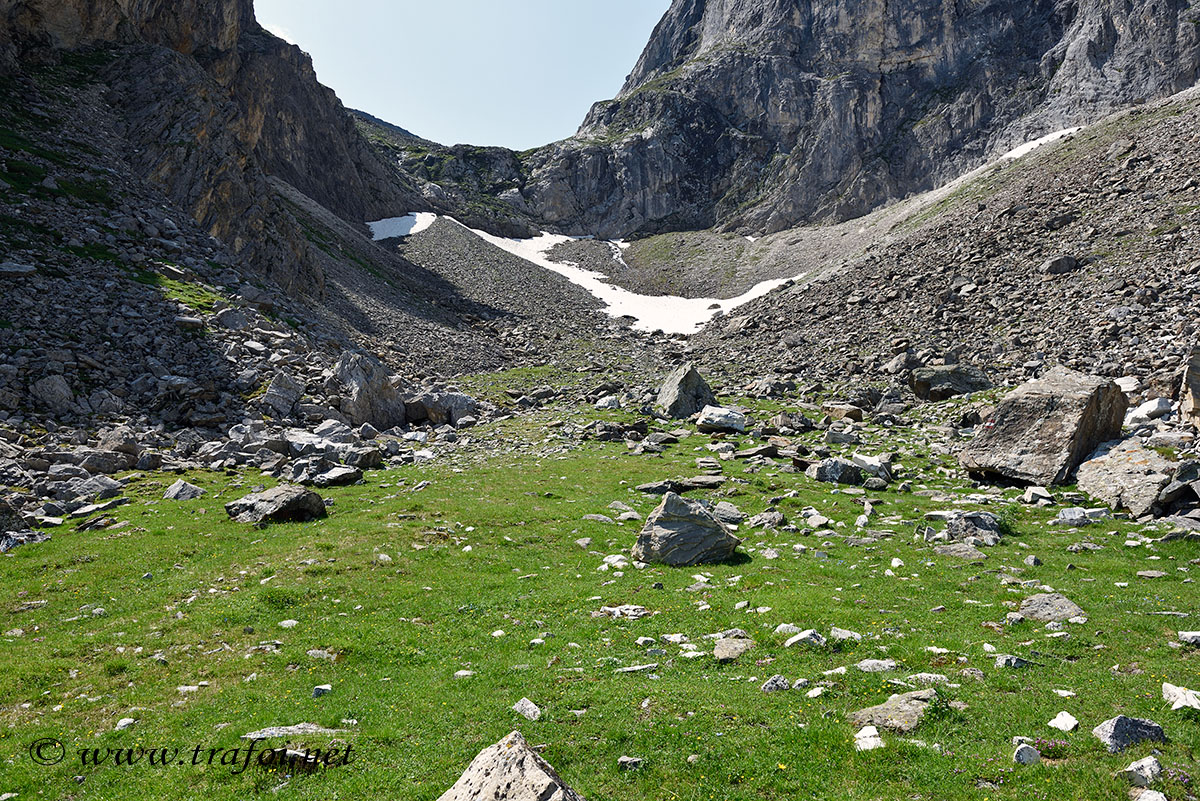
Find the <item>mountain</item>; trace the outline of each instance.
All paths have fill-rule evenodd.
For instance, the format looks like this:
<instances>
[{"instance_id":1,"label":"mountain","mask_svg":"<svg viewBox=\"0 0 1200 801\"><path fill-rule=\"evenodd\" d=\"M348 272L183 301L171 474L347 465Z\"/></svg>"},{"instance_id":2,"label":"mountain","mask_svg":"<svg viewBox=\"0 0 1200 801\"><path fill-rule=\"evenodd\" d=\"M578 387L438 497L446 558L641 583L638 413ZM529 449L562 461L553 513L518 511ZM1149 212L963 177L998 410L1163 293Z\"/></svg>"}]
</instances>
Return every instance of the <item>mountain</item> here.
<instances>
[{"instance_id":1,"label":"mountain","mask_svg":"<svg viewBox=\"0 0 1200 801\"><path fill-rule=\"evenodd\" d=\"M1196 83L1200 66L1200 11L1184 0L674 0L617 98L594 105L576 136L531 154L520 201L543 223L570 232L615 238L641 233L709 228L767 234L808 222L850 219L888 202L939 185L996 154L1049 132L1092 122L1120 108L1172 94Z\"/></svg>"},{"instance_id":2,"label":"mountain","mask_svg":"<svg viewBox=\"0 0 1200 801\"><path fill-rule=\"evenodd\" d=\"M108 84L107 103L120 112L119 132L135 170L164 191L239 256L290 291L320 295L323 280L305 236L277 199L268 179L282 180L347 221L361 221L426 207L418 192L380 158L358 133L352 119L332 91L318 82L310 58L299 49L265 32L255 20L252 0L141 0L0 0L0 68L15 74L33 64L80 66L80 78Z\"/></svg>"}]
</instances>

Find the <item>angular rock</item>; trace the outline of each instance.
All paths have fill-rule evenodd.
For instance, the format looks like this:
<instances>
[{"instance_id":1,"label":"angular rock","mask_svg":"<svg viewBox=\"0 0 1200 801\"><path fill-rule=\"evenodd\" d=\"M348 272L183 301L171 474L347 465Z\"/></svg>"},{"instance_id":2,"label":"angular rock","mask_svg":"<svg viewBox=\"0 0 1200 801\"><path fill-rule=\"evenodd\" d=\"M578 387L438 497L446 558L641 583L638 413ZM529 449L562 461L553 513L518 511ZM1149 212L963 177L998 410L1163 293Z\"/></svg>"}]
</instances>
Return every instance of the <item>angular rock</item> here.
<instances>
[{"instance_id":1,"label":"angular rock","mask_svg":"<svg viewBox=\"0 0 1200 801\"><path fill-rule=\"evenodd\" d=\"M546 761L531 748L519 732L514 731L496 744L480 752L455 784L439 797L437 801L586 801L583 797L570 788Z\"/></svg>"},{"instance_id":2,"label":"angular rock","mask_svg":"<svg viewBox=\"0 0 1200 801\"><path fill-rule=\"evenodd\" d=\"M542 711L534 702L527 698L523 697L518 702L513 705L512 710L531 721L536 721L540 718Z\"/></svg>"},{"instance_id":3,"label":"angular rock","mask_svg":"<svg viewBox=\"0 0 1200 801\"><path fill-rule=\"evenodd\" d=\"M1043 378L1024 384L1005 397L960 456L961 464L971 473L1044 486L1066 483L1078 465L1100 444L1119 437L1128 401L1117 385L1106 379L1089 376L1057 366Z\"/></svg>"},{"instance_id":4,"label":"angular rock","mask_svg":"<svg viewBox=\"0 0 1200 801\"><path fill-rule=\"evenodd\" d=\"M1026 618L1038 622L1061 622L1076 617L1085 617L1086 613L1081 608L1059 593L1043 593L1028 597L1021 603L1018 612Z\"/></svg>"},{"instance_id":5,"label":"angular rock","mask_svg":"<svg viewBox=\"0 0 1200 801\"><path fill-rule=\"evenodd\" d=\"M1104 442L1077 470L1077 482L1080 490L1107 503L1113 509L1124 509L1139 518L1155 512L1160 494L1170 482L1177 465L1135 440Z\"/></svg>"},{"instance_id":6,"label":"angular rock","mask_svg":"<svg viewBox=\"0 0 1200 801\"><path fill-rule=\"evenodd\" d=\"M289 417L306 390L296 379L286 372L280 371L274 376L261 400L262 405L279 417L284 418Z\"/></svg>"},{"instance_id":7,"label":"angular rock","mask_svg":"<svg viewBox=\"0 0 1200 801\"><path fill-rule=\"evenodd\" d=\"M226 513L237 522L248 523L279 522L302 522L326 517L327 513L322 498L316 493L299 486L284 484L260 493L251 494L225 505Z\"/></svg>"},{"instance_id":8,"label":"angular rock","mask_svg":"<svg viewBox=\"0 0 1200 801\"><path fill-rule=\"evenodd\" d=\"M1126 748L1145 741L1158 742L1168 742L1165 733L1160 725L1150 720L1133 718L1120 715L1100 724L1092 730L1093 735L1103 743L1110 753L1118 753Z\"/></svg>"},{"instance_id":9,"label":"angular rock","mask_svg":"<svg viewBox=\"0 0 1200 801\"><path fill-rule=\"evenodd\" d=\"M163 496L163 500L169 500L186 501L196 499L206 494L205 490L180 479L171 485L165 492Z\"/></svg>"},{"instance_id":10,"label":"angular rock","mask_svg":"<svg viewBox=\"0 0 1200 801\"><path fill-rule=\"evenodd\" d=\"M727 432L741 433L745 431L746 419L744 415L734 410L718 406L708 405L702 409L696 424L699 431L708 433Z\"/></svg>"},{"instance_id":11,"label":"angular rock","mask_svg":"<svg viewBox=\"0 0 1200 801\"><path fill-rule=\"evenodd\" d=\"M1192 690L1164 682L1162 686L1162 692L1163 700L1172 705L1172 711L1183 709L1191 709L1200 710L1200 694Z\"/></svg>"},{"instance_id":12,"label":"angular rock","mask_svg":"<svg viewBox=\"0 0 1200 801\"><path fill-rule=\"evenodd\" d=\"M1148 787L1160 778L1163 771L1160 763L1155 757L1151 756L1134 762L1127 766L1120 774L1124 778L1134 787Z\"/></svg>"},{"instance_id":13,"label":"angular rock","mask_svg":"<svg viewBox=\"0 0 1200 801\"><path fill-rule=\"evenodd\" d=\"M1193 349L1185 368L1180 395L1180 413L1183 418L1191 421L1193 425L1200 426L1200 347Z\"/></svg>"},{"instance_id":14,"label":"angular rock","mask_svg":"<svg viewBox=\"0 0 1200 801\"><path fill-rule=\"evenodd\" d=\"M884 703L854 712L850 717L851 723L858 727L872 725L903 733L909 733L919 725L931 702L939 696L935 689L930 688L907 693L891 695Z\"/></svg>"},{"instance_id":15,"label":"angular rock","mask_svg":"<svg viewBox=\"0 0 1200 801\"><path fill-rule=\"evenodd\" d=\"M405 424L407 418L405 402L391 382L390 374L380 361L373 356L364 353L346 352L341 355L333 367L333 373L342 386L340 412L355 426L369 424L380 431Z\"/></svg>"},{"instance_id":16,"label":"angular rock","mask_svg":"<svg viewBox=\"0 0 1200 801\"><path fill-rule=\"evenodd\" d=\"M449 424L457 426L466 417L478 419L479 411L479 403L473 398L462 393L450 392L424 392L405 400L406 417L413 422L427 421L434 426Z\"/></svg>"},{"instance_id":17,"label":"angular rock","mask_svg":"<svg viewBox=\"0 0 1200 801\"><path fill-rule=\"evenodd\" d=\"M661 386L657 397L656 408L671 418L680 419L688 418L707 406L716 406L717 400L710 387L691 364L685 364L675 370L666 378Z\"/></svg>"},{"instance_id":18,"label":"angular rock","mask_svg":"<svg viewBox=\"0 0 1200 801\"><path fill-rule=\"evenodd\" d=\"M1041 758L1041 753L1034 747L1026 742L1017 747L1014 753L1013 759L1015 763L1028 766L1040 762Z\"/></svg>"},{"instance_id":19,"label":"angular rock","mask_svg":"<svg viewBox=\"0 0 1200 801\"><path fill-rule=\"evenodd\" d=\"M988 559L987 554L966 543L958 542L935 546L934 551L937 555L954 558L972 561L980 561Z\"/></svg>"},{"instance_id":20,"label":"angular rock","mask_svg":"<svg viewBox=\"0 0 1200 801\"><path fill-rule=\"evenodd\" d=\"M851 461L839 458L829 458L808 467L805 473L809 478L826 483L832 483L857 486L863 484L863 471L858 465Z\"/></svg>"},{"instance_id":21,"label":"angular rock","mask_svg":"<svg viewBox=\"0 0 1200 801\"><path fill-rule=\"evenodd\" d=\"M957 364L953 365L922 367L914 370L910 379L910 385L917 397L925 400L938 401L961 395L969 394L989 389L994 385L981 369L967 365Z\"/></svg>"},{"instance_id":22,"label":"angular rock","mask_svg":"<svg viewBox=\"0 0 1200 801\"><path fill-rule=\"evenodd\" d=\"M732 556L740 542L713 513L700 502L684 498L672 492L668 492L661 503L648 517L631 553L635 560L648 563L660 563L673 566L685 566L725 561Z\"/></svg>"}]
</instances>

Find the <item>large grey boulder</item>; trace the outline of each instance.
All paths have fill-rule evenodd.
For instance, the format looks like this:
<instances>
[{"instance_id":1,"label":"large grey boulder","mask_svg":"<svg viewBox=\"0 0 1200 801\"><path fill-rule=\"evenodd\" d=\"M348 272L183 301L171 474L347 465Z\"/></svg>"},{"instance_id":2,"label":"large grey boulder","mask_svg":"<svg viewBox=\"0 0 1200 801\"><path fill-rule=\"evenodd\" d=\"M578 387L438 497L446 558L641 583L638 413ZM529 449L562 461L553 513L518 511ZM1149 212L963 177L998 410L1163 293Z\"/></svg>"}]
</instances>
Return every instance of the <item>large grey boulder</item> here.
<instances>
[{"instance_id":1,"label":"large grey boulder","mask_svg":"<svg viewBox=\"0 0 1200 801\"><path fill-rule=\"evenodd\" d=\"M434 425L443 425L448 423L457 426L462 419L468 417L476 418L479 413L479 403L473 398L462 393L427 391L408 398L405 402L407 418L411 421L416 422L427 421Z\"/></svg>"},{"instance_id":2,"label":"large grey boulder","mask_svg":"<svg viewBox=\"0 0 1200 801\"><path fill-rule=\"evenodd\" d=\"M891 695L884 703L853 712L849 719L856 728L871 725L903 733L910 733L920 724L931 702L939 696L935 689L930 688L912 692Z\"/></svg>"},{"instance_id":3,"label":"large grey boulder","mask_svg":"<svg viewBox=\"0 0 1200 801\"><path fill-rule=\"evenodd\" d=\"M1024 384L1006 396L960 456L961 464L971 473L1044 486L1066 483L1078 465L1101 443L1119 437L1128 402L1118 385L1106 379L1090 376L1057 366L1043 378Z\"/></svg>"},{"instance_id":4,"label":"large grey boulder","mask_svg":"<svg viewBox=\"0 0 1200 801\"><path fill-rule=\"evenodd\" d=\"M333 367L333 372L341 386L342 399L339 411L353 424L359 426L368 423L380 431L405 424L407 418L405 402L391 382L391 375L381 362L370 354L347 352L341 355Z\"/></svg>"},{"instance_id":5,"label":"large grey boulder","mask_svg":"<svg viewBox=\"0 0 1200 801\"><path fill-rule=\"evenodd\" d=\"M1160 742L1166 743L1167 739L1163 728L1152 720L1140 719L1120 715L1102 723L1093 729L1092 733L1107 749L1110 753L1117 753L1129 747L1145 741Z\"/></svg>"},{"instance_id":6,"label":"large grey boulder","mask_svg":"<svg viewBox=\"0 0 1200 801\"><path fill-rule=\"evenodd\" d=\"M821 482L856 486L862 484L864 480L862 468L853 461L835 457L826 459L811 465L806 469L806 476Z\"/></svg>"},{"instance_id":7,"label":"large grey boulder","mask_svg":"<svg viewBox=\"0 0 1200 801\"><path fill-rule=\"evenodd\" d=\"M700 502L684 498L673 492L668 492L659 505L649 516L632 550L632 557L640 562L659 563L674 566L685 566L724 561L732 555L740 542L713 513Z\"/></svg>"},{"instance_id":8,"label":"large grey boulder","mask_svg":"<svg viewBox=\"0 0 1200 801\"><path fill-rule=\"evenodd\" d=\"M1181 388L1180 399L1180 413L1182 418L1189 421L1194 425L1200 427L1200 348L1194 348L1191 353L1184 371Z\"/></svg>"},{"instance_id":9,"label":"large grey boulder","mask_svg":"<svg viewBox=\"0 0 1200 801\"><path fill-rule=\"evenodd\" d=\"M33 383L30 389L30 395L38 403L57 413L65 413L77 410L74 398L74 394L69 383L62 375L49 375Z\"/></svg>"},{"instance_id":10,"label":"large grey boulder","mask_svg":"<svg viewBox=\"0 0 1200 801\"><path fill-rule=\"evenodd\" d=\"M917 397L925 400L939 401L958 396L990 389L994 385L983 370L973 366L956 364L952 365L922 367L914 370L910 379L910 385Z\"/></svg>"},{"instance_id":11,"label":"large grey boulder","mask_svg":"<svg viewBox=\"0 0 1200 801\"><path fill-rule=\"evenodd\" d=\"M164 500L171 500L184 501L193 500L201 497L207 493L204 489L179 479L166 490L163 496Z\"/></svg>"},{"instance_id":12,"label":"large grey boulder","mask_svg":"<svg viewBox=\"0 0 1200 801\"><path fill-rule=\"evenodd\" d=\"M1086 614L1081 608L1059 593L1043 593L1027 597L1019 606L1019 613L1028 619L1038 622L1061 622L1076 617L1082 617Z\"/></svg>"},{"instance_id":13,"label":"large grey boulder","mask_svg":"<svg viewBox=\"0 0 1200 801\"><path fill-rule=\"evenodd\" d=\"M281 522L302 522L325 517L327 513L322 498L316 493L299 486L284 484L260 493L251 494L225 505L226 513L237 522L248 523Z\"/></svg>"},{"instance_id":14,"label":"large grey boulder","mask_svg":"<svg viewBox=\"0 0 1200 801\"><path fill-rule=\"evenodd\" d=\"M717 402L716 397L707 383L691 364L686 364L674 370L664 381L657 396L656 407L670 417L678 419L688 418L706 406L715 406Z\"/></svg>"},{"instance_id":15,"label":"large grey boulder","mask_svg":"<svg viewBox=\"0 0 1200 801\"><path fill-rule=\"evenodd\" d=\"M274 376L261 400L261 404L269 411L278 417L287 417L291 415L294 408L304 394L305 387L287 372L281 371Z\"/></svg>"},{"instance_id":16,"label":"large grey boulder","mask_svg":"<svg viewBox=\"0 0 1200 801\"><path fill-rule=\"evenodd\" d=\"M456 783L439 797L438 801L586 801L583 797L568 786L549 764L533 751L520 733L514 731L499 742L481 751Z\"/></svg>"},{"instance_id":17,"label":"large grey boulder","mask_svg":"<svg viewBox=\"0 0 1200 801\"><path fill-rule=\"evenodd\" d=\"M1080 490L1107 503L1113 509L1125 509L1138 518L1154 513L1161 492L1169 484L1177 465L1133 439L1103 443L1077 470L1077 482Z\"/></svg>"},{"instance_id":18,"label":"large grey boulder","mask_svg":"<svg viewBox=\"0 0 1200 801\"><path fill-rule=\"evenodd\" d=\"M698 431L710 433L726 432L731 433L740 433L745 431L747 421L745 415L735 410L717 406L707 405L701 411L696 423Z\"/></svg>"}]
</instances>

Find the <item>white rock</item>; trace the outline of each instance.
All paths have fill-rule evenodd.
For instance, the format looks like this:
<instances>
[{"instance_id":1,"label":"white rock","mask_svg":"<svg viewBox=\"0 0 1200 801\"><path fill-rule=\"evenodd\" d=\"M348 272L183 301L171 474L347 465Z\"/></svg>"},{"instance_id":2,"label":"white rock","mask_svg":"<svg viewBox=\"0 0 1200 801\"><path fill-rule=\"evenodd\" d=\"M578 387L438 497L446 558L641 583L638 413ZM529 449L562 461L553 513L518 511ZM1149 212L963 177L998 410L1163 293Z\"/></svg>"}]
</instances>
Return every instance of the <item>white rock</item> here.
<instances>
[{"instance_id":1,"label":"white rock","mask_svg":"<svg viewBox=\"0 0 1200 801\"><path fill-rule=\"evenodd\" d=\"M1162 768L1156 757L1150 756L1143 759L1133 762L1122 771L1121 775L1134 786L1141 787L1148 787L1162 775Z\"/></svg>"},{"instance_id":2,"label":"white rock","mask_svg":"<svg viewBox=\"0 0 1200 801\"><path fill-rule=\"evenodd\" d=\"M116 730L119 731L127 729L133 726L137 721L136 719L127 717L119 720L116 725Z\"/></svg>"},{"instance_id":3,"label":"white rock","mask_svg":"<svg viewBox=\"0 0 1200 801\"><path fill-rule=\"evenodd\" d=\"M1064 732L1070 732L1075 730L1078 726L1078 720L1068 712L1062 711L1052 720L1047 724L1051 727Z\"/></svg>"},{"instance_id":4,"label":"white rock","mask_svg":"<svg viewBox=\"0 0 1200 801\"><path fill-rule=\"evenodd\" d=\"M541 710L538 706L528 699L523 697L511 709L531 721L536 721L540 718Z\"/></svg>"},{"instance_id":5,"label":"white rock","mask_svg":"<svg viewBox=\"0 0 1200 801\"><path fill-rule=\"evenodd\" d=\"M1177 710L1187 708L1200 710L1200 696L1196 691L1164 682L1162 686L1163 700L1172 704L1172 710Z\"/></svg>"}]
</instances>

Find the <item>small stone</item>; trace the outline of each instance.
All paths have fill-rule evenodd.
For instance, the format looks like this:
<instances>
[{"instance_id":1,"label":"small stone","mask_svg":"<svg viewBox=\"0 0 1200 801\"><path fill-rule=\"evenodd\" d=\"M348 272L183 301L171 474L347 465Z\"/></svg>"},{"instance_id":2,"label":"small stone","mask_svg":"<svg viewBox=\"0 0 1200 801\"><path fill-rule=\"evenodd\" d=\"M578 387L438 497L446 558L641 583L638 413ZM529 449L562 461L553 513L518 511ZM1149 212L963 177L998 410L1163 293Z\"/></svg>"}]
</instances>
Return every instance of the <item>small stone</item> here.
<instances>
[{"instance_id":1,"label":"small stone","mask_svg":"<svg viewBox=\"0 0 1200 801\"><path fill-rule=\"evenodd\" d=\"M1106 721L1094 728L1092 732L1106 747L1110 753L1117 753L1128 747L1145 741L1166 742L1167 738L1161 726L1153 721L1145 719L1137 719L1121 715Z\"/></svg>"},{"instance_id":2,"label":"small stone","mask_svg":"<svg viewBox=\"0 0 1200 801\"><path fill-rule=\"evenodd\" d=\"M332 692L332 686L329 684L320 685L314 686L312 693L312 698L319 698Z\"/></svg>"},{"instance_id":3,"label":"small stone","mask_svg":"<svg viewBox=\"0 0 1200 801\"><path fill-rule=\"evenodd\" d=\"M1078 726L1078 720L1068 712L1062 711L1052 720L1047 724L1051 727L1064 732L1070 732L1075 730Z\"/></svg>"},{"instance_id":4,"label":"small stone","mask_svg":"<svg viewBox=\"0 0 1200 801\"><path fill-rule=\"evenodd\" d=\"M115 730L120 731L127 729L136 724L137 720L133 718L126 717L119 720L116 725Z\"/></svg>"},{"instance_id":5,"label":"small stone","mask_svg":"<svg viewBox=\"0 0 1200 801\"><path fill-rule=\"evenodd\" d=\"M791 689L791 684L785 676L777 674L769 678L760 688L762 692L769 693L787 690Z\"/></svg>"},{"instance_id":6,"label":"small stone","mask_svg":"<svg viewBox=\"0 0 1200 801\"><path fill-rule=\"evenodd\" d=\"M643 759L641 758L623 755L618 758L618 765L620 770L627 771L631 771L639 769L643 763Z\"/></svg>"},{"instance_id":7,"label":"small stone","mask_svg":"<svg viewBox=\"0 0 1200 801\"><path fill-rule=\"evenodd\" d=\"M1013 756L1014 762L1021 765L1032 765L1041 761L1041 754L1036 748L1028 744L1021 744L1016 749Z\"/></svg>"},{"instance_id":8,"label":"small stone","mask_svg":"<svg viewBox=\"0 0 1200 801\"><path fill-rule=\"evenodd\" d=\"M541 715L541 709L535 704L527 698L523 697L511 709L531 721L537 721Z\"/></svg>"},{"instance_id":9,"label":"small stone","mask_svg":"<svg viewBox=\"0 0 1200 801\"><path fill-rule=\"evenodd\" d=\"M1134 762L1127 766L1120 774L1132 785L1138 787L1148 787L1160 778L1163 771L1160 763L1155 757L1151 756Z\"/></svg>"}]
</instances>

